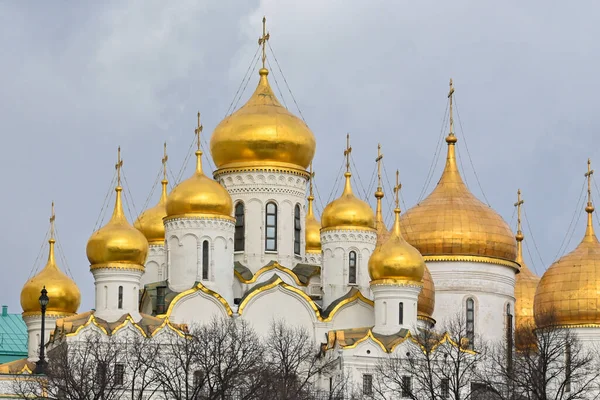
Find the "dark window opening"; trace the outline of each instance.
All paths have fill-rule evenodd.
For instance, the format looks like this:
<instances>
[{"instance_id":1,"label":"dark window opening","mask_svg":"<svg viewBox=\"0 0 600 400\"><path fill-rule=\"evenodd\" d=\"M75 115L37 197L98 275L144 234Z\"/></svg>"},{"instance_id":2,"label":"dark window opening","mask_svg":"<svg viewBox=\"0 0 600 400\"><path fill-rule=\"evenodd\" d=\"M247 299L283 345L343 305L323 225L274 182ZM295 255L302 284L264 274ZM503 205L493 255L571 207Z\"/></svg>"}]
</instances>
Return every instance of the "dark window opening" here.
<instances>
[{"instance_id":1,"label":"dark window opening","mask_svg":"<svg viewBox=\"0 0 600 400\"><path fill-rule=\"evenodd\" d=\"M408 398L412 396L412 384L411 377L409 376L402 376L401 395L404 398Z\"/></svg>"},{"instance_id":2,"label":"dark window opening","mask_svg":"<svg viewBox=\"0 0 600 400\"><path fill-rule=\"evenodd\" d=\"M266 206L266 220L265 251L277 251L277 207L275 203L269 202Z\"/></svg>"},{"instance_id":3,"label":"dark window opening","mask_svg":"<svg viewBox=\"0 0 600 400\"><path fill-rule=\"evenodd\" d=\"M244 205L241 201L235 205L235 222L234 245L234 251L243 251L245 248L245 238L244 240L245 232L245 214Z\"/></svg>"},{"instance_id":4,"label":"dark window opening","mask_svg":"<svg viewBox=\"0 0 600 400\"><path fill-rule=\"evenodd\" d=\"M572 367L571 362L572 364L571 346L570 343L566 343L565 354L565 391L567 392L571 392L571 381Z\"/></svg>"},{"instance_id":5,"label":"dark window opening","mask_svg":"<svg viewBox=\"0 0 600 400\"><path fill-rule=\"evenodd\" d=\"M506 345L507 367L507 372L512 375L513 359L512 355L513 353L513 316L511 310L510 304L506 304Z\"/></svg>"},{"instance_id":6,"label":"dark window opening","mask_svg":"<svg viewBox=\"0 0 600 400\"><path fill-rule=\"evenodd\" d=\"M301 251L301 245L300 247L301 239L301 227L300 210L300 206L298 203L295 207L294 214L294 252L296 255L300 255Z\"/></svg>"},{"instance_id":7,"label":"dark window opening","mask_svg":"<svg viewBox=\"0 0 600 400\"><path fill-rule=\"evenodd\" d=\"M202 247L202 279L204 280L208 280L209 278L209 245L208 241L204 240Z\"/></svg>"},{"instance_id":8,"label":"dark window opening","mask_svg":"<svg viewBox=\"0 0 600 400\"><path fill-rule=\"evenodd\" d=\"M400 302L399 305L399 324L402 325L403 323L403 302Z\"/></svg>"},{"instance_id":9,"label":"dark window opening","mask_svg":"<svg viewBox=\"0 0 600 400\"><path fill-rule=\"evenodd\" d=\"M468 298L466 302L466 334L468 341L468 347L473 350L474 342L474 301L472 298Z\"/></svg>"},{"instance_id":10,"label":"dark window opening","mask_svg":"<svg viewBox=\"0 0 600 400\"><path fill-rule=\"evenodd\" d=\"M349 283L352 284L356 284L357 276L357 255L355 251L351 251L349 254Z\"/></svg>"},{"instance_id":11,"label":"dark window opening","mask_svg":"<svg viewBox=\"0 0 600 400\"><path fill-rule=\"evenodd\" d=\"M123 288L124 287L120 286L118 288L118 309L122 309L123 307Z\"/></svg>"},{"instance_id":12,"label":"dark window opening","mask_svg":"<svg viewBox=\"0 0 600 400\"><path fill-rule=\"evenodd\" d=\"M196 370L193 374L193 386L196 388L202 387L204 379L204 375L202 371L200 370Z\"/></svg>"},{"instance_id":13,"label":"dark window opening","mask_svg":"<svg viewBox=\"0 0 600 400\"><path fill-rule=\"evenodd\" d=\"M158 287L157 286L156 307L156 314L164 314L165 312L165 299L166 287L162 286Z\"/></svg>"},{"instance_id":14,"label":"dark window opening","mask_svg":"<svg viewBox=\"0 0 600 400\"><path fill-rule=\"evenodd\" d=\"M124 382L125 368L124 364L117 363L119 364L115 364L114 372L115 380L115 384L118 385L123 385Z\"/></svg>"},{"instance_id":15,"label":"dark window opening","mask_svg":"<svg viewBox=\"0 0 600 400\"><path fill-rule=\"evenodd\" d=\"M363 374L363 394L366 395L372 395L373 393L373 378L371 374Z\"/></svg>"},{"instance_id":16,"label":"dark window opening","mask_svg":"<svg viewBox=\"0 0 600 400\"><path fill-rule=\"evenodd\" d=\"M443 378L441 381L441 394L442 398L449 398L450 396L450 382L448 378Z\"/></svg>"}]
</instances>

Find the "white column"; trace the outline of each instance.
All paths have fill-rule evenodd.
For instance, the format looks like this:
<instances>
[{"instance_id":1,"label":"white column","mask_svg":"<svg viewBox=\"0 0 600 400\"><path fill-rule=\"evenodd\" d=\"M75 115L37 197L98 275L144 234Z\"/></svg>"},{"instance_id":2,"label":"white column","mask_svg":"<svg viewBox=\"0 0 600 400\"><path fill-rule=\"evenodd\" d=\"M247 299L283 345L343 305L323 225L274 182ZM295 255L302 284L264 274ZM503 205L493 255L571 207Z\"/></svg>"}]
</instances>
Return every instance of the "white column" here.
<instances>
[{"instance_id":1,"label":"white column","mask_svg":"<svg viewBox=\"0 0 600 400\"><path fill-rule=\"evenodd\" d=\"M133 319L137 322L142 318L139 312L139 296L140 282L143 272L139 269L111 268L96 268L92 270L95 281L96 300L95 305L96 309L95 316L109 322L114 322L126 314L130 314ZM118 301L121 296L122 301Z\"/></svg>"},{"instance_id":2,"label":"white column","mask_svg":"<svg viewBox=\"0 0 600 400\"><path fill-rule=\"evenodd\" d=\"M35 362L39 360L39 354L41 338L41 314L37 315L32 315L24 316L23 319L27 327L28 337L28 361ZM47 344L51 333L55 328L57 319L61 318L64 316L48 315L45 316L45 325L44 340Z\"/></svg>"},{"instance_id":3,"label":"white column","mask_svg":"<svg viewBox=\"0 0 600 400\"><path fill-rule=\"evenodd\" d=\"M402 329L407 329L415 332L417 328L417 308L418 296L421 290L422 286L416 283L378 283L376 281L371 284L371 289L374 297L375 325L373 331L378 334L387 335L395 334Z\"/></svg>"}]
</instances>

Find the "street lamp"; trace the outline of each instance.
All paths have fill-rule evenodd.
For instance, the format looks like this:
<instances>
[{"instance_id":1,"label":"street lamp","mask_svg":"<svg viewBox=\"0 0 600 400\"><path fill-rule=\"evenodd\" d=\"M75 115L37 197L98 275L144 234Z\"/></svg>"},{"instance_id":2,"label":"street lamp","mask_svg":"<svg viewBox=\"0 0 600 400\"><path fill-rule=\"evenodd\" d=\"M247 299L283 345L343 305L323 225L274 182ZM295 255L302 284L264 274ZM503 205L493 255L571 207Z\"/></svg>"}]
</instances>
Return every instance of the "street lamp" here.
<instances>
[{"instance_id":1,"label":"street lamp","mask_svg":"<svg viewBox=\"0 0 600 400\"><path fill-rule=\"evenodd\" d=\"M45 332L45 315L47 306L49 302L49 298L47 295L47 291L44 286L41 291L41 295L39 298L39 303L41 307L41 333L40 352L39 359L36 363L35 374L44 374L46 369L47 362L46 362L44 353L45 347L45 340L44 336Z\"/></svg>"}]
</instances>

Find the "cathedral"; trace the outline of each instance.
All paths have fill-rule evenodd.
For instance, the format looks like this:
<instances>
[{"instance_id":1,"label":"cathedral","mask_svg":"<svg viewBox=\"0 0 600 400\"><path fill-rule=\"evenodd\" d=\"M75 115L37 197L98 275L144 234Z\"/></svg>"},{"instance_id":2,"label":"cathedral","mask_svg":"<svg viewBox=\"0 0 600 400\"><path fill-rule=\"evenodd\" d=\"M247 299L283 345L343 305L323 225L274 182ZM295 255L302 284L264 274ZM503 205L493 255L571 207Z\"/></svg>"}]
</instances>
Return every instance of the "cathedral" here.
<instances>
[{"instance_id":1,"label":"cathedral","mask_svg":"<svg viewBox=\"0 0 600 400\"><path fill-rule=\"evenodd\" d=\"M263 34L263 65L258 72L256 89L244 105L221 121L210 136L210 155L217 169L209 177L203 170L201 145L202 124L198 113L196 163L193 174L168 191L165 149L162 191L159 202L132 222L124 214L120 170L122 162L119 150L113 212L109 221L89 237L86 250L95 286L94 310L79 310L81 295L75 282L62 272L55 258L55 238L51 231L47 265L24 285L21 295L22 315L28 330L28 358L0 365L1 374L31 373L39 356L42 322L38 298L44 286L50 299L45 315L44 337L48 350L59 340L75 341L91 329L107 336L130 331L157 338L188 325L206 323L215 317L246 320L260 335L266 335L274 319L305 328L322 351L342 358L339 373L361 386L376 361L387 354L400 353L415 330L430 329L459 314L465 321L469 338L481 337L499 341L523 324L543 323L545 313L554 312L561 326L567 326L588 342L600 338L600 244L594 232L592 197L588 187L587 228L580 245L551 265L540 279L523 262L519 191L517 232L513 232L503 217L468 191L457 166L456 146L460 139L454 132L452 81L448 95L450 112L444 169L434 190L420 202L402 213L399 206L400 182L396 178L394 220L392 226L385 225L382 208L381 152L377 158L379 170L375 209L356 195L353 187L350 137L345 150L346 162L342 193L325 207L320 218L315 215L312 164L318 142L306 123L283 106L273 92L265 64L264 43L269 37ZM588 165L588 184L593 172ZM330 383L323 377L323 389Z\"/></svg>"}]
</instances>

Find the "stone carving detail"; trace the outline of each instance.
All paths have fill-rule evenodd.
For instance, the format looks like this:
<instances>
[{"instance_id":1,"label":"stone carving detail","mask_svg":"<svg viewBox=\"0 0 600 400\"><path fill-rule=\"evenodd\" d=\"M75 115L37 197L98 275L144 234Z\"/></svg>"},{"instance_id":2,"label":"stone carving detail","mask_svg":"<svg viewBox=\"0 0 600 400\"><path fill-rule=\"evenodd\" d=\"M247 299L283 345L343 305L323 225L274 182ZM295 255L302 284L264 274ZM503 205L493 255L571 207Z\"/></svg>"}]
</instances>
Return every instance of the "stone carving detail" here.
<instances>
[{"instance_id":1,"label":"stone carving detail","mask_svg":"<svg viewBox=\"0 0 600 400\"><path fill-rule=\"evenodd\" d=\"M375 232L369 231L362 231L358 230L354 231L340 230L331 230L321 234L321 240L323 244L334 242L357 243L365 243L376 244L377 236Z\"/></svg>"},{"instance_id":2,"label":"stone carving detail","mask_svg":"<svg viewBox=\"0 0 600 400\"><path fill-rule=\"evenodd\" d=\"M232 221L219 218L177 218L165 222L165 229L169 230L184 229L192 229L196 228L203 229L208 229L210 228L215 229L230 230L234 228L234 222Z\"/></svg>"}]
</instances>

